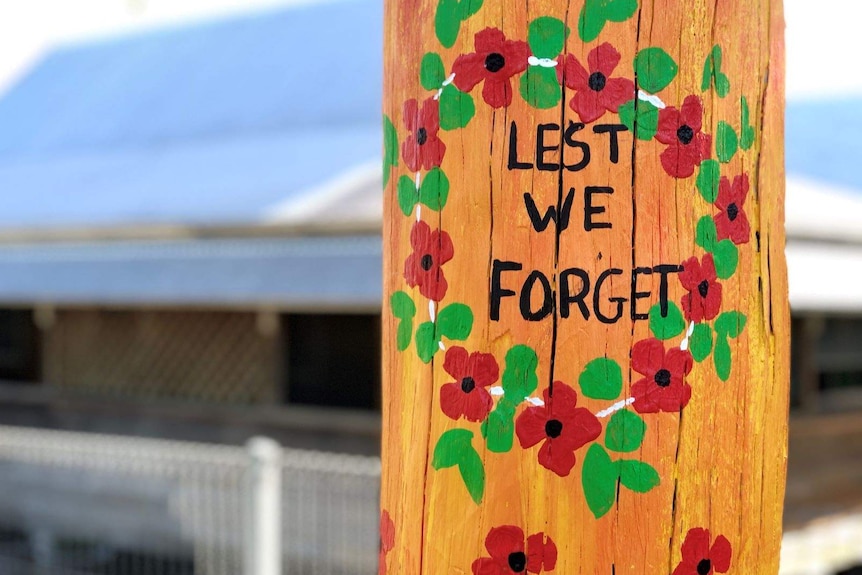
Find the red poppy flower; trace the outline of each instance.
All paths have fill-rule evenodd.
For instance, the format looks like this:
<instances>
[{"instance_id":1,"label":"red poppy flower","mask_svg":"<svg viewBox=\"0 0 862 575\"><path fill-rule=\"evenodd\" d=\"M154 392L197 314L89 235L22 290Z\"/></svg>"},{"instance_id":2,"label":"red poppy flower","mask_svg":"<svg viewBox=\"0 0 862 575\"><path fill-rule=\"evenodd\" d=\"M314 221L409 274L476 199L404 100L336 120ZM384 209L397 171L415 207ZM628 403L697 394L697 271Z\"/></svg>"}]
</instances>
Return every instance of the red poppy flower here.
<instances>
[{"instance_id":1,"label":"red poppy flower","mask_svg":"<svg viewBox=\"0 0 862 575\"><path fill-rule=\"evenodd\" d=\"M609 78L620 61L620 54L610 43L604 43L592 50L588 55L589 73L573 55L569 54L557 69L558 79L568 88L576 91L569 105L579 116L583 123L590 123L600 118L607 111L617 113L619 106L633 98L635 94L634 81L623 78Z\"/></svg>"},{"instance_id":2,"label":"red poppy flower","mask_svg":"<svg viewBox=\"0 0 862 575\"><path fill-rule=\"evenodd\" d=\"M656 140L668 145L660 157L662 165L668 174L677 178L688 178L694 173L694 169L702 160L711 157L711 136L701 133L703 112L702 103L699 97L691 95L686 98L680 110L669 106L659 111L658 129L656 135Z\"/></svg>"},{"instance_id":3,"label":"red poppy flower","mask_svg":"<svg viewBox=\"0 0 862 575\"><path fill-rule=\"evenodd\" d=\"M531 535L525 539L523 530L516 526L506 525L490 529L485 541L485 546L490 556L477 559L472 564L473 575L508 575L512 573L540 573L543 569L550 572L555 568L557 557L557 550L556 546L550 537L546 537L542 532Z\"/></svg>"},{"instance_id":4,"label":"red poppy flower","mask_svg":"<svg viewBox=\"0 0 862 575\"><path fill-rule=\"evenodd\" d=\"M530 406L520 414L516 422L516 433L522 448L531 448L540 442L544 442L538 454L538 462L561 477L567 476L576 463L575 451L598 437L603 429L595 415L585 408L577 408L577 392L562 382L553 382L553 397L547 388L544 392L544 406Z\"/></svg>"},{"instance_id":5,"label":"red poppy flower","mask_svg":"<svg viewBox=\"0 0 862 575\"><path fill-rule=\"evenodd\" d=\"M691 354L678 348L673 348L666 352L663 345L658 339L650 338L636 343L632 348L631 359L632 369L645 377L633 384L632 391L635 409L640 413L671 412L678 412L688 404L691 396L691 387L684 382L684 377L691 371L693 363Z\"/></svg>"},{"instance_id":6,"label":"red poppy flower","mask_svg":"<svg viewBox=\"0 0 862 575\"><path fill-rule=\"evenodd\" d=\"M404 124L411 133L402 145L402 156L406 164L411 171L418 171L422 168L428 170L441 165L447 147L437 136L440 128L439 113L439 101L429 98L424 101L420 110L417 99L409 99L404 103L403 112Z\"/></svg>"},{"instance_id":7,"label":"red poppy flower","mask_svg":"<svg viewBox=\"0 0 862 575\"><path fill-rule=\"evenodd\" d=\"M683 262L683 271L678 275L683 286L689 293L682 297L682 306L686 319L695 322L714 319L721 309L722 293L722 286L717 281L716 271L712 254L706 253L700 263L695 256Z\"/></svg>"},{"instance_id":8,"label":"red poppy flower","mask_svg":"<svg viewBox=\"0 0 862 575\"><path fill-rule=\"evenodd\" d=\"M503 32L494 28L487 28L475 34L474 41L475 53L460 56L453 62L454 84L459 90L469 92L480 82L484 81L482 95L486 103L494 108L506 107L511 103L513 95L511 83L511 77L526 70L530 53L528 43L521 41L507 40Z\"/></svg>"},{"instance_id":9,"label":"red poppy flower","mask_svg":"<svg viewBox=\"0 0 862 575\"><path fill-rule=\"evenodd\" d=\"M499 376L499 367L493 355L479 352L469 354L464 348L455 346L447 350L443 367L447 373L455 378L455 382L444 384L440 390L440 403L442 411L449 417L456 420L463 416L469 421L477 422L485 419L493 406L493 400L486 388L496 382Z\"/></svg>"},{"instance_id":10,"label":"red poppy flower","mask_svg":"<svg viewBox=\"0 0 862 575\"><path fill-rule=\"evenodd\" d=\"M732 185L727 177L722 177L719 184L719 193L714 205L722 211L714 217L718 239L721 240L729 238L736 244L748 243L750 236L750 225L743 208L749 189L749 182L747 173L734 177Z\"/></svg>"},{"instance_id":11,"label":"red poppy flower","mask_svg":"<svg viewBox=\"0 0 862 575\"><path fill-rule=\"evenodd\" d=\"M378 571L379 575L385 575L387 570L386 561L386 556L388 552L394 548L395 540L395 528L394 524L387 510L383 510L381 514L380 527L380 539Z\"/></svg>"},{"instance_id":12,"label":"red poppy flower","mask_svg":"<svg viewBox=\"0 0 862 575\"><path fill-rule=\"evenodd\" d=\"M672 575L710 575L714 572L721 573L726 573L730 567L732 552L731 544L723 535L719 535L710 547L711 538L708 530L701 528L696 528L689 531L682 546L682 561L674 570Z\"/></svg>"},{"instance_id":13,"label":"red poppy flower","mask_svg":"<svg viewBox=\"0 0 862 575\"><path fill-rule=\"evenodd\" d=\"M422 295L434 301L440 301L445 296L448 285L442 270L441 266L452 259L454 255L454 248L448 232L438 230L431 230L427 223L418 220L411 229L410 240L413 252L405 261L404 276L409 286L414 287L418 286Z\"/></svg>"}]
</instances>

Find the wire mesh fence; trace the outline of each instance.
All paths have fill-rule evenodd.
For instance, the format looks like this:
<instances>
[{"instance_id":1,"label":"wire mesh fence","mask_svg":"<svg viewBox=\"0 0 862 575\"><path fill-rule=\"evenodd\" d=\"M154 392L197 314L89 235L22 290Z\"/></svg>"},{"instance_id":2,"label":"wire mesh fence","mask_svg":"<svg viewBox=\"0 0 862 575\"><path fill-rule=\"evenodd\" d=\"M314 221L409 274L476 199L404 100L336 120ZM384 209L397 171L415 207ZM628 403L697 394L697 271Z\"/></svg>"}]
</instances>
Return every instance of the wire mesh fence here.
<instances>
[{"instance_id":1,"label":"wire mesh fence","mask_svg":"<svg viewBox=\"0 0 862 575\"><path fill-rule=\"evenodd\" d=\"M271 546L279 556L268 565L281 565L282 574L338 575L372 573L376 571L379 479L380 462L375 458L295 450L279 450L279 457L263 461L247 448L0 426L0 574L139 575L240 575L252 572L266 534L258 532L261 526L273 525L280 544ZM259 480L261 465L280 479L268 487Z\"/></svg>"}]
</instances>

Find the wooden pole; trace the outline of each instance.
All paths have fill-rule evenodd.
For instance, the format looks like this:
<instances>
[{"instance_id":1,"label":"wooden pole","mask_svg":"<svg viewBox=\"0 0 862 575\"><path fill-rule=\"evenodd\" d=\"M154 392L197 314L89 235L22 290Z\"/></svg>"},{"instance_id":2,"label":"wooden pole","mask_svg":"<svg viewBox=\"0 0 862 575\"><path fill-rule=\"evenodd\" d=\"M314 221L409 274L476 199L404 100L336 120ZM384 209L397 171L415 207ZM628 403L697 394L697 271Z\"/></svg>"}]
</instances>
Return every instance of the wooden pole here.
<instances>
[{"instance_id":1,"label":"wooden pole","mask_svg":"<svg viewBox=\"0 0 862 575\"><path fill-rule=\"evenodd\" d=\"M564 574L768 574L777 572L786 461L789 335L783 218L783 14L780 0L733 2L694 0L387 0L385 18L384 406L381 571L402 574L549 572Z\"/></svg>"}]
</instances>

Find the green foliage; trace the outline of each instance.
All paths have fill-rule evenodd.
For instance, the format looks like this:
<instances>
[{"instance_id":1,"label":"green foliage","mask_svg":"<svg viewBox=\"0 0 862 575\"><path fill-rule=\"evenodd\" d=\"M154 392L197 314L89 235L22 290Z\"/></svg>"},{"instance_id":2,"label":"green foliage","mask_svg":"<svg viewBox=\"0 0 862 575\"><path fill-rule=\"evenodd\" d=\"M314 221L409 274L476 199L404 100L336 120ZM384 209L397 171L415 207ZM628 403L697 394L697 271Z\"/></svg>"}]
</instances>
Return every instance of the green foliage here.
<instances>
[{"instance_id":1,"label":"green foliage","mask_svg":"<svg viewBox=\"0 0 862 575\"><path fill-rule=\"evenodd\" d=\"M393 167L397 167L399 162L398 139L396 128L388 116L384 115L383 118L384 144L383 173L383 185L386 187L391 176L391 171Z\"/></svg>"},{"instance_id":2,"label":"green foliage","mask_svg":"<svg viewBox=\"0 0 862 575\"><path fill-rule=\"evenodd\" d=\"M557 78L556 69L537 66L530 66L520 79L519 85L522 98L531 106L540 109L549 109L558 105L562 97L562 90Z\"/></svg>"},{"instance_id":3,"label":"green foliage","mask_svg":"<svg viewBox=\"0 0 862 575\"><path fill-rule=\"evenodd\" d=\"M716 155L721 163L727 163L731 161L738 149L738 138L736 133L731 125L724 121L719 121L717 126L716 137Z\"/></svg>"},{"instance_id":4,"label":"green foliage","mask_svg":"<svg viewBox=\"0 0 862 575\"><path fill-rule=\"evenodd\" d=\"M717 242L717 232L714 218L710 216L704 216L699 219L696 228L696 245L702 248L706 251L710 253L714 252Z\"/></svg>"},{"instance_id":5,"label":"green foliage","mask_svg":"<svg viewBox=\"0 0 862 575\"><path fill-rule=\"evenodd\" d=\"M722 66L722 50L719 45L715 45L706 59L704 65L701 90L706 91L714 84L716 92L720 98L726 97L730 90L730 82L725 73L721 70Z\"/></svg>"},{"instance_id":6,"label":"green foliage","mask_svg":"<svg viewBox=\"0 0 862 575\"><path fill-rule=\"evenodd\" d=\"M476 109L473 97L468 93L461 92L454 85L450 84L443 88L439 101L440 125L441 129L448 131L466 127L475 115Z\"/></svg>"},{"instance_id":7,"label":"green foliage","mask_svg":"<svg viewBox=\"0 0 862 575\"><path fill-rule=\"evenodd\" d=\"M638 85L647 92L654 94L668 86L674 79L678 72L678 65L666 51L659 47L649 47L638 52L634 61L634 70L637 77Z\"/></svg>"},{"instance_id":8,"label":"green foliage","mask_svg":"<svg viewBox=\"0 0 862 575\"><path fill-rule=\"evenodd\" d=\"M662 340L667 340L675 337L681 334L685 329L686 325L684 317L682 312L674 302L668 301L668 307L666 316L662 316L660 303L651 307L649 313L649 322L650 330L657 339Z\"/></svg>"},{"instance_id":9,"label":"green foliage","mask_svg":"<svg viewBox=\"0 0 862 575\"><path fill-rule=\"evenodd\" d=\"M739 255L737 246L729 239L724 239L717 243L713 252L714 261L717 275L720 279L728 279L734 274L737 268Z\"/></svg>"},{"instance_id":10,"label":"green foliage","mask_svg":"<svg viewBox=\"0 0 862 575\"><path fill-rule=\"evenodd\" d=\"M597 38L607 22L624 22L634 15L638 8L638 0L586 0L579 15L578 28L579 34L583 42L591 42Z\"/></svg>"},{"instance_id":11,"label":"green foliage","mask_svg":"<svg viewBox=\"0 0 862 575\"><path fill-rule=\"evenodd\" d=\"M620 478L620 483L629 490L639 493L645 493L651 490L660 484L660 477L657 471L650 465L644 462L635 460L622 460L618 462Z\"/></svg>"},{"instance_id":12,"label":"green foliage","mask_svg":"<svg viewBox=\"0 0 862 575\"><path fill-rule=\"evenodd\" d=\"M528 31L528 43L533 55L538 58L556 58L563 50L570 31L564 22L556 18L546 16L537 18L530 23Z\"/></svg>"},{"instance_id":13,"label":"green foliage","mask_svg":"<svg viewBox=\"0 0 862 575\"><path fill-rule=\"evenodd\" d=\"M394 317L399 319L396 338L397 348L400 352L406 350L410 343L413 331L413 319L416 313L416 307L411 297L405 291L395 291L390 298L390 306Z\"/></svg>"},{"instance_id":14,"label":"green foliage","mask_svg":"<svg viewBox=\"0 0 862 575\"><path fill-rule=\"evenodd\" d=\"M611 359L600 357L589 362L579 376L579 385L584 396L594 399L611 400L617 399L622 392L623 382L621 368L617 362Z\"/></svg>"},{"instance_id":15,"label":"green foliage","mask_svg":"<svg viewBox=\"0 0 862 575\"><path fill-rule=\"evenodd\" d=\"M713 334L712 329L707 323L700 323L695 325L694 329L690 338L689 345L689 349L694 360L698 362L704 361L712 351L713 339Z\"/></svg>"},{"instance_id":16,"label":"green foliage","mask_svg":"<svg viewBox=\"0 0 862 575\"><path fill-rule=\"evenodd\" d=\"M436 90L442 87L442 83L446 80L446 73L443 61L439 54L433 52L429 52L423 55L420 66L420 83L425 90Z\"/></svg>"},{"instance_id":17,"label":"green foliage","mask_svg":"<svg viewBox=\"0 0 862 575\"><path fill-rule=\"evenodd\" d=\"M701 162L696 180L696 186L703 199L710 204L714 203L718 195L720 179L720 165L716 160L708 159Z\"/></svg>"},{"instance_id":18,"label":"green foliage","mask_svg":"<svg viewBox=\"0 0 862 575\"><path fill-rule=\"evenodd\" d=\"M747 317L740 312L734 310L721 313L715 321L715 331L721 336L726 336L732 338L737 338L741 334L745 327L747 322Z\"/></svg>"},{"instance_id":19,"label":"green foliage","mask_svg":"<svg viewBox=\"0 0 862 575\"><path fill-rule=\"evenodd\" d=\"M749 150L755 142L756 136L756 132L754 127L751 123L749 104L745 96L741 97L741 122L740 147L744 150Z\"/></svg>"},{"instance_id":20,"label":"green foliage","mask_svg":"<svg viewBox=\"0 0 862 575\"><path fill-rule=\"evenodd\" d=\"M636 413L626 410L622 410L613 414L606 428L605 443L606 447L610 450L620 452L631 452L637 450L641 445L643 441L646 429L646 424L643 418Z\"/></svg>"},{"instance_id":21,"label":"green foliage","mask_svg":"<svg viewBox=\"0 0 862 575\"><path fill-rule=\"evenodd\" d=\"M472 445L473 432L463 429L453 429L443 433L435 446L431 465L437 470L457 466L463 481L471 497L476 504L481 503L483 497L485 485L485 472L482 460L478 453Z\"/></svg>"},{"instance_id":22,"label":"green foliage","mask_svg":"<svg viewBox=\"0 0 862 575\"><path fill-rule=\"evenodd\" d=\"M619 478L619 465L612 461L608 453L601 445L595 443L590 446L584 458L582 474L582 486L589 509L597 519L605 515L613 506L616 500L617 482Z\"/></svg>"},{"instance_id":23,"label":"green foliage","mask_svg":"<svg viewBox=\"0 0 862 575\"><path fill-rule=\"evenodd\" d=\"M647 101L641 100L636 98L621 105L618 111L621 122L641 140L649 141L656 135L658 126L659 110L656 106Z\"/></svg>"}]
</instances>

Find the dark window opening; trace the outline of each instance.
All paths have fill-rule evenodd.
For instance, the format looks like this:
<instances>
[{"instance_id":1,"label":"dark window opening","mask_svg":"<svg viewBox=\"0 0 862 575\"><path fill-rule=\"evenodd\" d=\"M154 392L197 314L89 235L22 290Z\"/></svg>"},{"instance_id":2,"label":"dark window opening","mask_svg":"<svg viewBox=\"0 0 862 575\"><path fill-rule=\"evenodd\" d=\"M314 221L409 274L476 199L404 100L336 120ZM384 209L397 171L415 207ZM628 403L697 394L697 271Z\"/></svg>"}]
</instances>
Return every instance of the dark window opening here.
<instances>
[{"instance_id":1,"label":"dark window opening","mask_svg":"<svg viewBox=\"0 0 862 575\"><path fill-rule=\"evenodd\" d=\"M0 309L0 380L7 382L36 382L39 378L39 334L31 310Z\"/></svg>"},{"instance_id":2,"label":"dark window opening","mask_svg":"<svg viewBox=\"0 0 862 575\"><path fill-rule=\"evenodd\" d=\"M380 407L381 348L380 339L380 317L376 315L330 315L294 314L286 317L285 330L287 350L286 397L289 403L331 407L343 407L376 410Z\"/></svg>"}]
</instances>

